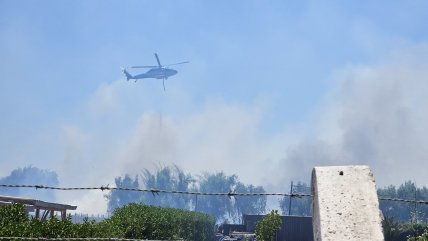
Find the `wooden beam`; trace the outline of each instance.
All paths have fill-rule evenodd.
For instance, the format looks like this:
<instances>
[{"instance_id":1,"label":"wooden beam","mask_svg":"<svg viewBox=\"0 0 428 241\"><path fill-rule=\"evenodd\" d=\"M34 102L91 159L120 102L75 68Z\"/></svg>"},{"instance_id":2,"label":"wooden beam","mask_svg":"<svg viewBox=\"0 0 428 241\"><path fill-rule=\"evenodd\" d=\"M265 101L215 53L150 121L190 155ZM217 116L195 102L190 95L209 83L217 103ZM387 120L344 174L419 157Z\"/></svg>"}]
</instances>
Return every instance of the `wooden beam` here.
<instances>
[{"instance_id":1,"label":"wooden beam","mask_svg":"<svg viewBox=\"0 0 428 241\"><path fill-rule=\"evenodd\" d=\"M36 219L39 219L40 215L40 209L38 208L36 208L36 214L35 212Z\"/></svg>"},{"instance_id":2,"label":"wooden beam","mask_svg":"<svg viewBox=\"0 0 428 241\"><path fill-rule=\"evenodd\" d=\"M61 218L62 220L66 220L66 211L64 210L65 211L61 211Z\"/></svg>"},{"instance_id":3,"label":"wooden beam","mask_svg":"<svg viewBox=\"0 0 428 241\"><path fill-rule=\"evenodd\" d=\"M49 210L44 210L41 220L42 222L46 220L47 216L48 216Z\"/></svg>"},{"instance_id":4,"label":"wooden beam","mask_svg":"<svg viewBox=\"0 0 428 241\"><path fill-rule=\"evenodd\" d=\"M35 206L36 208L47 209L52 209L56 211L69 210L76 210L77 206L56 203L46 202L38 200L33 199L16 197L8 196L0 196L0 202L4 202L17 203L31 205Z\"/></svg>"}]
</instances>

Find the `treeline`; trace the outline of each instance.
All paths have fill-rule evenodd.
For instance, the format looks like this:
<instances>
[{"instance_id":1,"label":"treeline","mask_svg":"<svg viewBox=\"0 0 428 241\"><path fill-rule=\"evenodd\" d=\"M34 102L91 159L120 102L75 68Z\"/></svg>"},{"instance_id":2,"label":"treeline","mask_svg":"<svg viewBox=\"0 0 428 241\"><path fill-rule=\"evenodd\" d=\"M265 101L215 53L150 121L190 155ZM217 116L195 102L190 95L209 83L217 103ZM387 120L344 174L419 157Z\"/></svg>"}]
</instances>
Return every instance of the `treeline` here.
<instances>
[{"instance_id":1,"label":"treeline","mask_svg":"<svg viewBox=\"0 0 428 241\"><path fill-rule=\"evenodd\" d=\"M190 210L194 210L214 216L220 221L224 220L239 221L243 214L261 214L265 212L266 208L266 196L248 197L242 196L233 198L233 200L223 196L199 196L189 195L167 194L162 193L156 194L148 193L115 191L111 191L107 196L108 202L108 211L112 212L117 208L130 203L140 202L149 205L164 207L169 207ZM227 193L233 191L241 193L264 193L265 191L262 186L247 185L239 181L237 175L227 175L223 172L210 173L206 172L201 175L196 176L186 173L177 166L167 166L158 169L153 173L146 169L139 175L132 177L129 175L115 178L116 187L131 188L139 188L196 192L222 192Z\"/></svg>"},{"instance_id":2,"label":"treeline","mask_svg":"<svg viewBox=\"0 0 428 241\"><path fill-rule=\"evenodd\" d=\"M266 197L251 196L247 197L239 196L232 199L222 196L199 196L197 201L195 196L171 194L158 194L114 191L108 195L108 208L110 212L116 208L131 202L141 202L150 205L179 208L183 209L200 211L214 216L219 220L228 220L232 222L239 222L243 214L264 214L266 210ZM195 176L185 173L177 166L159 168L154 173L144 169L140 176L131 177L127 175L115 179L116 187L141 188L149 188L167 190L211 192L222 192L226 193L232 191L243 193L265 193L263 186L248 185L241 183L236 175L227 175L222 172L212 173L205 173L199 176ZM380 208L385 217L392 218L397 222L402 223L410 222L417 223L428 223L428 205L403 202L380 200ZM383 198L391 198L411 200L428 200L428 187L416 187L415 183L408 181L397 187L391 185L383 188L378 188L378 197ZM311 197L284 197L279 200L279 206L283 215L311 216ZM293 193L310 194L310 185L303 182L298 182L293 185ZM288 185L283 192L289 192Z\"/></svg>"},{"instance_id":3,"label":"treeline","mask_svg":"<svg viewBox=\"0 0 428 241\"><path fill-rule=\"evenodd\" d=\"M417 187L415 183L407 180L406 182L397 187L392 185L380 188L378 188L377 193L380 199L379 204L380 208L385 219L392 220L398 223L428 223L428 205L424 204L418 204L407 202L381 200L381 198L389 198L409 200L428 200L428 188L424 186L422 187ZM311 216L311 197L300 197L302 198L295 197L291 198L291 204L290 201L290 197L286 197L280 200L280 207L284 216L289 214L296 215ZM293 186L293 193L310 194L310 186L305 183L300 182Z\"/></svg>"},{"instance_id":4,"label":"treeline","mask_svg":"<svg viewBox=\"0 0 428 241\"><path fill-rule=\"evenodd\" d=\"M187 210L196 210L214 216L219 221L239 222L243 214L265 214L267 200L265 196L242 196L231 198L220 196L198 196L171 194L159 194L119 191L114 191L106 195L108 202L108 211L111 215L116 208L121 207L129 203L142 203L155 206L177 208ZM149 188L167 190L208 192L222 192L227 193L231 191L242 193L264 193L265 189L261 186L241 183L237 175L227 175L223 172L210 173L206 172L200 175L193 175L185 172L177 166L165 166L152 172L146 169L136 176L125 175L114 180L117 187L136 188ZM380 208L384 216L400 223L428 223L428 205L412 203L380 200ZM59 186L58 175L53 171L40 169L36 167L29 166L13 170L8 176L0 178L0 184L33 184L53 186ZM418 187L410 180L396 187L391 185L378 189L378 196L382 198L391 198L411 200L428 200L428 187ZM283 215L311 216L311 197L284 197L279 200L279 206ZM0 195L20 196L30 198L40 199L44 201L55 201L55 193L51 190L41 190L14 188L0 188ZM293 193L310 194L310 186L303 182L293 184ZM285 184L282 192L290 192L289 185Z\"/></svg>"},{"instance_id":5,"label":"treeline","mask_svg":"<svg viewBox=\"0 0 428 241\"><path fill-rule=\"evenodd\" d=\"M22 168L18 168L14 170L7 176L0 178L0 184L17 184L15 185L24 184L26 185L33 184L51 186L58 186L59 182L57 173L53 171L42 169L36 167L30 166ZM55 192L52 190L37 190L26 188L0 188L0 195L24 197L29 198L38 199L51 202L55 201Z\"/></svg>"},{"instance_id":6,"label":"treeline","mask_svg":"<svg viewBox=\"0 0 428 241\"><path fill-rule=\"evenodd\" d=\"M141 204L130 204L116 210L111 217L100 222L90 221L87 219L82 223L72 223L70 215L67 220L58 220L55 216L43 222L37 219L27 216L24 205L16 204L12 204L0 208L0 237L25 237L48 238L122 238L168 240L213 240L215 232L215 218L206 214L198 213L177 209L148 206Z\"/></svg>"},{"instance_id":7,"label":"treeline","mask_svg":"<svg viewBox=\"0 0 428 241\"><path fill-rule=\"evenodd\" d=\"M296 197L291 197L287 196L279 200L279 204L281 211L283 215L308 216L312 216L311 204L312 200L310 196ZM296 184L292 184L292 193L297 194L311 194L311 189L309 185L303 182L299 182Z\"/></svg>"},{"instance_id":8,"label":"treeline","mask_svg":"<svg viewBox=\"0 0 428 241\"><path fill-rule=\"evenodd\" d=\"M387 217L383 220L382 224L385 241L427 241L428 235L428 224L420 223L400 223L396 221L392 218Z\"/></svg>"},{"instance_id":9,"label":"treeline","mask_svg":"<svg viewBox=\"0 0 428 241\"><path fill-rule=\"evenodd\" d=\"M408 202L404 202L392 201L380 200L380 208L385 218L390 218L397 222L402 223L408 222L413 223L428 223L428 205L424 204L417 204ZM407 181L399 186L398 188L392 185L382 188L378 188L378 196L382 198L390 198L410 200L428 200L428 190L425 186L421 187L417 187L415 183L410 181Z\"/></svg>"},{"instance_id":10,"label":"treeline","mask_svg":"<svg viewBox=\"0 0 428 241\"><path fill-rule=\"evenodd\" d=\"M216 217L218 221L239 223L243 214L265 214L267 200L266 196L237 196L230 198L223 196L198 196L171 194L166 194L162 193L158 194L133 192L113 191L105 197L108 199L108 212L112 212L117 208L129 203L140 202L150 205L165 207L170 207L191 210L196 210ZM257 186L240 182L237 175L227 175L223 172L211 173L206 172L201 175L194 176L185 172L177 166L167 166L158 169L154 172L144 169L141 174L133 177L129 175L115 178L115 183L116 187L129 188L138 188L198 192L217 193L221 192L226 193L233 191L237 193L265 193L265 189L261 186ZM283 215L288 215L311 216L311 197L292 197L290 203L290 197L284 197L278 200L280 208ZM310 186L303 182L299 182L293 185L293 193L306 194L310 194Z\"/></svg>"}]
</instances>

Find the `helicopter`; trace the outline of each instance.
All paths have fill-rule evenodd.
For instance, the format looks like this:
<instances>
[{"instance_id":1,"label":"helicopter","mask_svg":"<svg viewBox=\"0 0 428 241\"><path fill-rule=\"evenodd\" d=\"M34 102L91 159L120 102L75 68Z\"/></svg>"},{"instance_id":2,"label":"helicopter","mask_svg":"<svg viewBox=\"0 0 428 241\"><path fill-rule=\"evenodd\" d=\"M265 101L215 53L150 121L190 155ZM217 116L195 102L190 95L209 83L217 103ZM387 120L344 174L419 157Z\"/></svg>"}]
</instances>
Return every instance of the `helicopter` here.
<instances>
[{"instance_id":1,"label":"helicopter","mask_svg":"<svg viewBox=\"0 0 428 241\"><path fill-rule=\"evenodd\" d=\"M174 75L178 73L179 72L175 70L167 67L174 65L189 63L189 61L186 61L172 64L164 65L161 64L158 56L157 53L154 53L155 56L158 64L157 66L131 66L127 68L150 68L146 73L136 75L132 75L128 72L126 67L121 69L126 76L128 82L131 78L135 80L135 83L138 79L149 78L162 79L163 81L163 87L165 92L165 80Z\"/></svg>"}]
</instances>

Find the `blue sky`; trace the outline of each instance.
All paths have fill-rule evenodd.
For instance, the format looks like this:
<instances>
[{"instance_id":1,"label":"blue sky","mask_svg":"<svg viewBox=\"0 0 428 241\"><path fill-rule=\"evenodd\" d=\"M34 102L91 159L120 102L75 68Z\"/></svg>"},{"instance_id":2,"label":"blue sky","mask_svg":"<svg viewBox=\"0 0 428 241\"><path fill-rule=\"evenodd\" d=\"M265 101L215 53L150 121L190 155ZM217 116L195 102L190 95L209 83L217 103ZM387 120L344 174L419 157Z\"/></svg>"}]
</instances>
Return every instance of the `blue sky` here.
<instances>
[{"instance_id":1,"label":"blue sky","mask_svg":"<svg viewBox=\"0 0 428 241\"><path fill-rule=\"evenodd\" d=\"M428 2L424 1L268 1L4 1L0 2L0 161L3 167L0 174L6 175L14 168L32 165L57 171L63 184L73 185L76 181L69 173L85 169L82 180L99 184L99 175L104 183L123 173L153 167L155 163L177 163L190 172L222 170L237 174L244 180L278 188L277 182L297 178L308 180L309 167L318 164L342 164L331 156L349 160L342 163L371 163L383 184L396 180L381 171L374 160L389 152L390 145L372 147L375 157L360 155L361 146L353 147L359 141L343 141L349 131L343 121L352 116L345 107L352 109L366 98L374 101L364 107L370 108L383 95L379 92L389 88L387 69L396 70L404 66L417 81L402 95L404 102L396 103L397 108L403 105L409 110L411 120L426 120L420 106L426 99L422 96L413 101L414 92L425 88L424 73L428 35ZM136 83L126 82L120 71L119 66L155 64L155 51L164 64L189 60L190 64L175 66L179 73L166 81L167 92L162 91L162 82L153 79L141 80ZM360 123L388 126L395 117L375 121L367 116ZM282 169L301 174L291 175L270 175L269 171ZM324 150L341 146L337 152L319 155L312 148ZM355 89L347 89L352 78L358 79ZM267 173L260 173L260 166L270 162ZM418 135L405 134L410 141L420 141ZM311 157L302 157L304 150L309 146ZM381 136L387 139L392 135L387 128ZM424 129L420 124L409 124L409 128ZM423 153L414 160L425 160L427 154ZM398 181L414 178L403 174ZM336 135L325 134L331 127ZM416 69L414 62L423 66Z\"/></svg>"}]
</instances>

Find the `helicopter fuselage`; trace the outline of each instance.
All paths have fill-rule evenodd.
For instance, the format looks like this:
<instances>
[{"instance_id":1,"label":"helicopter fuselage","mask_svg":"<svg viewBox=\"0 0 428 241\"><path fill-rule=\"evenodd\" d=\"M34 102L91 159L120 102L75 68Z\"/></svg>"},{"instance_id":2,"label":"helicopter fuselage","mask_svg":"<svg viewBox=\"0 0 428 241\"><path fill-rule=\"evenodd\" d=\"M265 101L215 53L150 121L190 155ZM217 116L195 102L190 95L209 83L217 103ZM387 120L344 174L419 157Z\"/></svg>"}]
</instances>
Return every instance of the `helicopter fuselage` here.
<instances>
[{"instance_id":1,"label":"helicopter fuselage","mask_svg":"<svg viewBox=\"0 0 428 241\"><path fill-rule=\"evenodd\" d=\"M168 66L183 64L188 63L190 62L188 61L165 65L163 66L160 61L157 54L155 52L154 56L155 55L157 62L158 66L132 66L128 68L150 68L146 73L135 75L134 76L128 72L126 68L122 68L123 73L126 75L127 82L131 79L135 79L135 83L138 79L149 78L162 79L163 81L163 86L165 91L165 80L172 76L177 74L179 72L178 71L165 67Z\"/></svg>"},{"instance_id":2,"label":"helicopter fuselage","mask_svg":"<svg viewBox=\"0 0 428 241\"><path fill-rule=\"evenodd\" d=\"M176 74L177 74L177 72L176 70L162 67L158 68L153 68L147 71L146 73L140 74L133 76L134 79L150 78L163 79L167 79L167 78Z\"/></svg>"}]
</instances>

